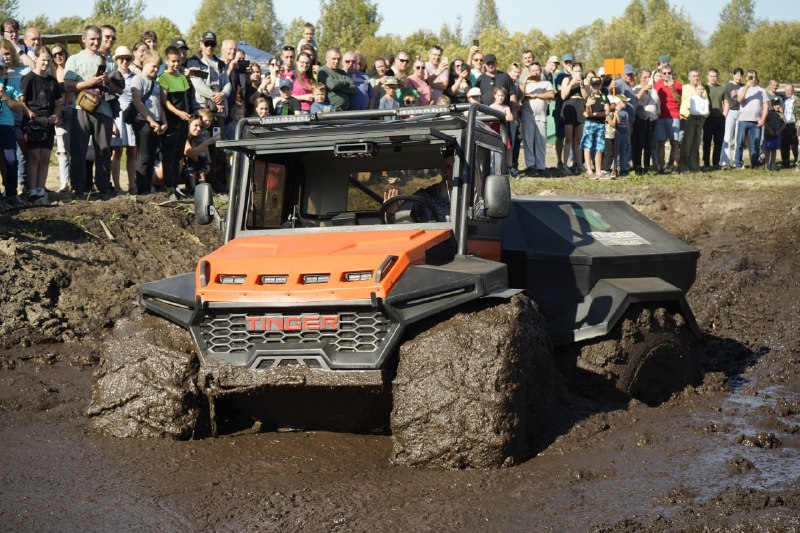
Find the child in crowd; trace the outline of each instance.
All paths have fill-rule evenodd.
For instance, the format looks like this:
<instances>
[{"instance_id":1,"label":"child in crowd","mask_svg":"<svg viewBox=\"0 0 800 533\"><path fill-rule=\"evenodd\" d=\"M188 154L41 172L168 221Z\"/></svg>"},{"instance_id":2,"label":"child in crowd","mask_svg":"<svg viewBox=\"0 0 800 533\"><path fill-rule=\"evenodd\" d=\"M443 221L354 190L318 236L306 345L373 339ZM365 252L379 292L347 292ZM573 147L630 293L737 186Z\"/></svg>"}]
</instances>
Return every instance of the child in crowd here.
<instances>
[{"instance_id":1,"label":"child in crowd","mask_svg":"<svg viewBox=\"0 0 800 533\"><path fill-rule=\"evenodd\" d=\"M503 104L509 92L503 87L496 87L492 93L494 100L490 107L502 112L504 115L508 125L510 125L514 118L511 108ZM494 130L500 133L500 122L492 122L488 125ZM509 151L511 147L511 138L509 133L507 140L508 147ZM509 166L511 162L511 152L508 153L509 159Z\"/></svg>"},{"instance_id":2,"label":"child in crowd","mask_svg":"<svg viewBox=\"0 0 800 533\"><path fill-rule=\"evenodd\" d=\"M243 104L238 102L232 107L231 114L231 121L226 124L225 133L225 140L233 140L235 137L236 126L241 119L244 118L244 108Z\"/></svg>"},{"instance_id":3,"label":"child in crowd","mask_svg":"<svg viewBox=\"0 0 800 533\"><path fill-rule=\"evenodd\" d=\"M287 78L280 79L279 85L280 97L274 101L276 113L276 115L297 115L301 114L301 105L299 101L291 95L293 84L291 80Z\"/></svg>"},{"instance_id":4,"label":"child in crowd","mask_svg":"<svg viewBox=\"0 0 800 533\"><path fill-rule=\"evenodd\" d=\"M382 82L384 91L384 95L379 99L379 109L384 110L391 110L398 109L401 107L396 95L398 84L398 79L394 76L384 76ZM397 117L393 116L384 117L384 121L391 121L396 120Z\"/></svg>"},{"instance_id":5,"label":"child in crowd","mask_svg":"<svg viewBox=\"0 0 800 533\"><path fill-rule=\"evenodd\" d=\"M765 154L765 158L764 162L766 170L778 170L776 163L776 154L781 145L781 136L786 126L783 110L782 102L780 97L776 97L771 100L771 105L764 124L764 137L763 146Z\"/></svg>"},{"instance_id":6,"label":"child in crowd","mask_svg":"<svg viewBox=\"0 0 800 533\"><path fill-rule=\"evenodd\" d=\"M628 167L630 144L628 141L629 137L630 119L627 108L629 98L623 94L617 95L616 112L616 128L615 141L617 161L620 175L623 176L628 173Z\"/></svg>"},{"instance_id":7,"label":"child in crowd","mask_svg":"<svg viewBox=\"0 0 800 533\"><path fill-rule=\"evenodd\" d=\"M203 129L204 119L199 116L192 116L189 125L189 129L188 136L184 150L188 175L188 182L189 191L193 193L196 183L200 183L205 182L210 171L210 163L209 146L215 145L217 138L209 135L207 131Z\"/></svg>"},{"instance_id":8,"label":"child in crowd","mask_svg":"<svg viewBox=\"0 0 800 533\"><path fill-rule=\"evenodd\" d=\"M610 108L605 120L605 145L603 155L601 177L616 177L616 165L614 165L615 151L615 142L617 131L617 107L619 100L614 96L610 96L609 99Z\"/></svg>"},{"instance_id":9,"label":"child in crowd","mask_svg":"<svg viewBox=\"0 0 800 533\"><path fill-rule=\"evenodd\" d=\"M270 103L268 99L263 97L258 97L254 102L254 117L262 118L270 115L269 111Z\"/></svg>"},{"instance_id":10,"label":"child in crowd","mask_svg":"<svg viewBox=\"0 0 800 533\"><path fill-rule=\"evenodd\" d=\"M312 91L314 101L310 108L310 114L314 114L318 112L326 113L335 111L332 105L326 103L327 89L324 83L318 83L313 84Z\"/></svg>"}]
</instances>

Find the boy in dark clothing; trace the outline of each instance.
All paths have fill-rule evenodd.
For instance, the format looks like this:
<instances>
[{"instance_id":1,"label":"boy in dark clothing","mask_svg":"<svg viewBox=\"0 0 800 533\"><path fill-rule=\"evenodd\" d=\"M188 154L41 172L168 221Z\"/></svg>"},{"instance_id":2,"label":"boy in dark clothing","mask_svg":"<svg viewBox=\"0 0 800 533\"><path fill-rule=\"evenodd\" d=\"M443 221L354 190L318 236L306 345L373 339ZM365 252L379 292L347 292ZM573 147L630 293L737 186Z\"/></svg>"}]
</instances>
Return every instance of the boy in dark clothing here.
<instances>
[{"instance_id":1,"label":"boy in dark clothing","mask_svg":"<svg viewBox=\"0 0 800 533\"><path fill-rule=\"evenodd\" d=\"M159 85L166 94L165 103L165 114L167 121L167 129L161 137L160 143L164 183L169 195L180 198L186 195L177 188L179 182L181 154L187 139L191 105L189 90L191 82L180 72L181 62L181 53L178 48L171 46L165 50L165 59L166 69L157 79Z\"/></svg>"},{"instance_id":2,"label":"boy in dark clothing","mask_svg":"<svg viewBox=\"0 0 800 533\"><path fill-rule=\"evenodd\" d=\"M774 97L771 102L770 110L768 112L764 125L764 136L763 147L765 154L765 168L768 170L778 170L776 163L776 155L781 145L781 135L786 126L785 120L783 114L782 102L780 97Z\"/></svg>"},{"instance_id":3,"label":"boy in dark clothing","mask_svg":"<svg viewBox=\"0 0 800 533\"><path fill-rule=\"evenodd\" d=\"M292 86L292 81L286 78L282 78L279 86L280 98L275 103L276 115L297 115L301 114L301 105L298 100L291 96Z\"/></svg>"}]
</instances>

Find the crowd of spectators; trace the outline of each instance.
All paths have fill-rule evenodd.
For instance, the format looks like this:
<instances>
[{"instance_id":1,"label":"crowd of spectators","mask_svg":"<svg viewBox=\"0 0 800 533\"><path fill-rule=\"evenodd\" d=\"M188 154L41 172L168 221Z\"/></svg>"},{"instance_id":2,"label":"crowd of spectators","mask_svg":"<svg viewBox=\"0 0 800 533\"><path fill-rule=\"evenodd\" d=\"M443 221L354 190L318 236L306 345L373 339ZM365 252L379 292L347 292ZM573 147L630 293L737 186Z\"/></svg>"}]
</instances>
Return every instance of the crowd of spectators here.
<instances>
[{"instance_id":1,"label":"crowd of spectators","mask_svg":"<svg viewBox=\"0 0 800 533\"><path fill-rule=\"evenodd\" d=\"M215 190L225 191L227 155L216 147L216 140L232 137L239 118L474 102L499 110L506 118L510 144L508 163L512 177L581 174L594 179L610 179L634 171L681 172L744 167L744 149L749 150L751 168L778 169L777 153L784 168L797 163L800 102L789 82L780 96L778 80L772 79L764 89L755 70L735 69L724 84L717 69L710 69L702 81L700 71L691 69L682 84L667 55L659 57L655 68L626 66L618 78L576 60L570 52L539 63L533 50L522 50L519 59L502 70L494 53L484 53L475 41L465 55L450 59L434 44L423 58L402 50L369 61L360 50L318 49L313 24L305 23L298 45L283 45L265 66L248 60L235 39L218 40L214 31L206 31L194 48L178 37L160 51L156 32L145 31L137 42L118 46L115 27L88 25L82 35L82 49L70 56L63 42L43 47L40 30L27 27L20 41L20 26L14 19L3 21L0 45L0 144L5 206L49 205L45 183L51 152L55 145L59 174L59 191L77 199L108 198L125 193L143 195L162 188L175 201L191 193L197 182L209 182ZM555 167L547 170L548 139L555 135ZM123 156L127 159L128 191L123 191L120 176Z\"/></svg>"}]
</instances>

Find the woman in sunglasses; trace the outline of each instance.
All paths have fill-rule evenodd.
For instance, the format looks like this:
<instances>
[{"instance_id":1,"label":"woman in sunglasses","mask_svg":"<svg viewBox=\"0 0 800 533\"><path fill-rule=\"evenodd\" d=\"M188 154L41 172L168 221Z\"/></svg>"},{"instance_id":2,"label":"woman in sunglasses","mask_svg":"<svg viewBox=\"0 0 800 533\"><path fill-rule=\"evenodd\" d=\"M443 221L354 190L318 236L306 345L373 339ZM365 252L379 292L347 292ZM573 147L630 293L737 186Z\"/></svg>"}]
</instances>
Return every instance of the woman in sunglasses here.
<instances>
[{"instance_id":1,"label":"woman in sunglasses","mask_svg":"<svg viewBox=\"0 0 800 533\"><path fill-rule=\"evenodd\" d=\"M425 68L424 63L420 58L413 63L413 70L406 80L407 86L415 90L418 95L418 101L417 105L424 106L431 104L431 97L432 93L431 88L426 79Z\"/></svg>"},{"instance_id":2,"label":"woman in sunglasses","mask_svg":"<svg viewBox=\"0 0 800 533\"><path fill-rule=\"evenodd\" d=\"M72 99L72 93L66 93L64 86L65 63L69 56L67 48L63 43L56 43L50 48L53 60L51 66L51 74L58 82L64 99L61 120L56 124L55 131L56 155L59 167L59 193L68 190L70 183L69 160L69 131L72 118L74 105Z\"/></svg>"}]
</instances>

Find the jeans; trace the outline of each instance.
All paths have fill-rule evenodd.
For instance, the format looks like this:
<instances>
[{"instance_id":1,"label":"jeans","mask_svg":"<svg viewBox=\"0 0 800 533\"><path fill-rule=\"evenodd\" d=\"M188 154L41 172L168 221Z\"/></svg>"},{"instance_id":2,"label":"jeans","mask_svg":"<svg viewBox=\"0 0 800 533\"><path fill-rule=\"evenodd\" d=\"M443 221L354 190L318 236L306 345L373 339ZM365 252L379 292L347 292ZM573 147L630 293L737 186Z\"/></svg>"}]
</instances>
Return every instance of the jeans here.
<instances>
[{"instance_id":1,"label":"jeans","mask_svg":"<svg viewBox=\"0 0 800 533\"><path fill-rule=\"evenodd\" d=\"M727 167L732 166L731 151L736 145L738 126L738 121L739 109L735 110L729 110L725 122L725 129L720 164Z\"/></svg>"},{"instance_id":2,"label":"jeans","mask_svg":"<svg viewBox=\"0 0 800 533\"><path fill-rule=\"evenodd\" d=\"M629 171L630 151L630 147L628 129L617 127L615 140L617 161L619 170L621 173L625 173Z\"/></svg>"},{"instance_id":3,"label":"jeans","mask_svg":"<svg viewBox=\"0 0 800 533\"><path fill-rule=\"evenodd\" d=\"M749 133L750 145L750 152L751 168L756 168L759 164L761 141L762 128L758 127L757 122L745 121L740 121L738 124L738 130L737 134L734 167L740 169L743 165L743 155L745 139Z\"/></svg>"}]
</instances>

